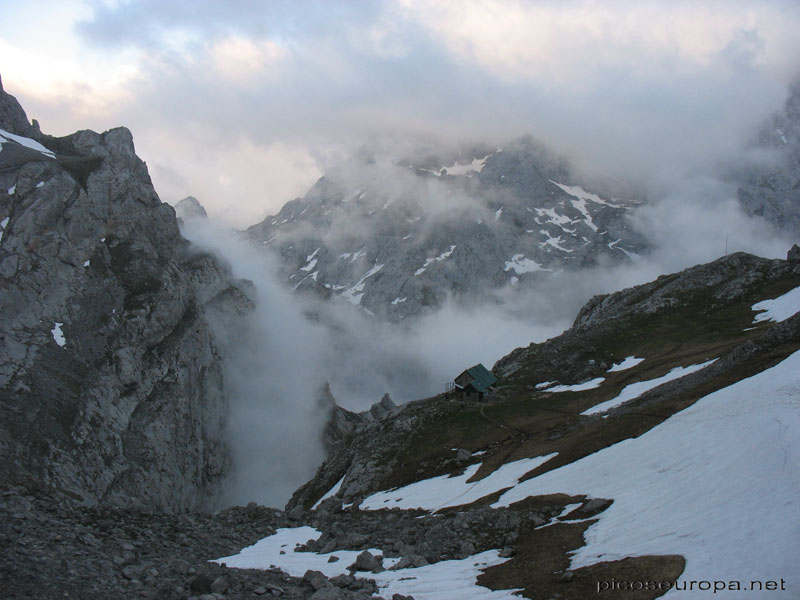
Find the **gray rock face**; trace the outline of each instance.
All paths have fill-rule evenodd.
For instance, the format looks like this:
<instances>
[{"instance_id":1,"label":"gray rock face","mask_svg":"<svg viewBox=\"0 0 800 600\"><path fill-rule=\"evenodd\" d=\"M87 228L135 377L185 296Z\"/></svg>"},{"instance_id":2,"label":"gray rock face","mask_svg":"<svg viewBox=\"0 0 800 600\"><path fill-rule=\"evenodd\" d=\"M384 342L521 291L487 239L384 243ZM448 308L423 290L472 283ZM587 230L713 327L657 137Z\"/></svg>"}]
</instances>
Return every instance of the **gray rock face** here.
<instances>
[{"instance_id":1,"label":"gray rock face","mask_svg":"<svg viewBox=\"0 0 800 600\"><path fill-rule=\"evenodd\" d=\"M749 169L738 176L743 180L738 190L738 196L743 209L749 214L763 217L778 228L795 235L800 234L800 83L791 87L783 112L774 117L770 123L760 132L758 143L759 148L771 151L777 156L777 161L760 168Z\"/></svg>"},{"instance_id":2,"label":"gray rock face","mask_svg":"<svg viewBox=\"0 0 800 600\"><path fill-rule=\"evenodd\" d=\"M337 404L328 384L326 384L320 393L319 404L321 410L327 412L328 416L327 422L322 435L324 446L329 452L348 439L353 434L392 415L398 407L387 392L380 401L373 404L368 410L357 413L345 409Z\"/></svg>"},{"instance_id":3,"label":"gray rock face","mask_svg":"<svg viewBox=\"0 0 800 600\"><path fill-rule=\"evenodd\" d=\"M475 152L442 160L430 157L405 164L386 164L372 158L324 176L303 198L288 202L279 213L248 229L246 235L255 245L278 253L289 285L299 291L310 290L324 297L338 297L382 318L395 321L420 314L443 303L449 295L464 300L484 301L502 286L529 287L560 270L624 260L643 249L645 242L630 229L627 218L635 202L605 199L578 186L565 163L526 138L502 150Z\"/></svg>"},{"instance_id":4,"label":"gray rock face","mask_svg":"<svg viewBox=\"0 0 800 600\"><path fill-rule=\"evenodd\" d=\"M572 327L583 330L600 325L612 324L616 320L655 314L691 304L696 295L707 294L720 303L725 303L742 296L746 291L766 282L791 269L785 261L764 259L740 252L729 255L710 263L695 266L680 272L661 276L652 282L606 295L595 296L580 310Z\"/></svg>"},{"instance_id":5,"label":"gray rock face","mask_svg":"<svg viewBox=\"0 0 800 600\"><path fill-rule=\"evenodd\" d=\"M106 503L155 510L187 510L212 502L231 463L223 433L227 408L221 361L208 319L212 313L235 320L251 303L212 256L193 253L179 233L173 209L159 201L143 162L136 156L130 131L120 128L101 134L85 130L63 138L37 137L47 151L31 150L31 140L5 141L0 156L0 226L0 433L1 478L8 481L30 478L73 494L89 504ZM15 99L0 93L0 127L10 132L32 133L21 124L28 121Z\"/></svg>"}]
</instances>

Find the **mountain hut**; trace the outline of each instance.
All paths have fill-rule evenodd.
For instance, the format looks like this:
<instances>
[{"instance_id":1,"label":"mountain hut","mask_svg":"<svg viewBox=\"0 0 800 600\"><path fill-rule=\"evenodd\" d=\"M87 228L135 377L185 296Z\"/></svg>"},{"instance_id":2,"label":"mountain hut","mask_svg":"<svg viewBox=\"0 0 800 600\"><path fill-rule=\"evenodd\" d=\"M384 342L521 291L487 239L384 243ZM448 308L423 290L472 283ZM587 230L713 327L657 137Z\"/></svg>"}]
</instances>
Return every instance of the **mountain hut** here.
<instances>
[{"instance_id":1,"label":"mountain hut","mask_svg":"<svg viewBox=\"0 0 800 600\"><path fill-rule=\"evenodd\" d=\"M465 400L482 401L489 392L491 387L497 382L497 378L487 369L481 364L477 364L461 373L453 382L453 391L460 397Z\"/></svg>"}]
</instances>

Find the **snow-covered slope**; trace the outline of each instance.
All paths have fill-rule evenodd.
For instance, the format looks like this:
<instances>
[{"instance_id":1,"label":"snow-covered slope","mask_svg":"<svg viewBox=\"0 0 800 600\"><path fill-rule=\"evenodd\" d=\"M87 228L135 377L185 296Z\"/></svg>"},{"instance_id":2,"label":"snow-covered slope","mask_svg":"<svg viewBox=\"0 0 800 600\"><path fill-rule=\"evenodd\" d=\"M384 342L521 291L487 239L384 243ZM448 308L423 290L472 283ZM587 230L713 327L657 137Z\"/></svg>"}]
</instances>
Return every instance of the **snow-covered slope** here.
<instances>
[{"instance_id":1,"label":"snow-covered slope","mask_svg":"<svg viewBox=\"0 0 800 600\"><path fill-rule=\"evenodd\" d=\"M796 560L800 552L800 524L796 518L800 511L800 412L800 352L796 352L776 366L712 393L638 438L627 439L584 458L521 483L506 491L492 506L506 506L530 496L554 493L578 494L615 499L613 503L587 531L586 544L572 556L572 569L633 556L678 554L686 557L686 568L680 578L685 581L722 581L726 584L741 581L744 587L757 580L784 580L788 594L725 593L724 598L791 597L800 587ZM683 597L676 589L665 597ZM538 465L532 458L530 471Z\"/></svg>"},{"instance_id":2,"label":"snow-covered slope","mask_svg":"<svg viewBox=\"0 0 800 600\"><path fill-rule=\"evenodd\" d=\"M710 394L638 438L627 439L577 461L521 482L521 478L555 455L521 459L504 465L483 479L470 483L481 463L477 463L456 477L440 476L371 495L360 504L360 510L420 508L429 511L464 505L505 490L491 507L507 507L533 496L563 494L615 500L586 531L586 544L572 555L570 569L637 556L683 555L687 566L665 598L699 597L710 588L725 598L795 597L791 593L800 586L796 567L800 546L800 525L792 516L800 513L800 443L800 352L795 352L776 366ZM452 598L515 598L507 592L493 592L476 584L478 572L504 561L491 551L454 561L442 561L424 569L407 568L370 575L379 584L379 593L402 593L429 600ZM322 534L308 526L282 530L233 556L218 559L235 568L265 568L272 564L300 577L309 569L319 570L329 577L347 573L346 567L355 562L359 551L299 552L296 547ZM686 592L691 581L698 583L693 595ZM775 589L757 589L768 582L776 582ZM386 559L386 569L398 559Z\"/></svg>"}]
</instances>

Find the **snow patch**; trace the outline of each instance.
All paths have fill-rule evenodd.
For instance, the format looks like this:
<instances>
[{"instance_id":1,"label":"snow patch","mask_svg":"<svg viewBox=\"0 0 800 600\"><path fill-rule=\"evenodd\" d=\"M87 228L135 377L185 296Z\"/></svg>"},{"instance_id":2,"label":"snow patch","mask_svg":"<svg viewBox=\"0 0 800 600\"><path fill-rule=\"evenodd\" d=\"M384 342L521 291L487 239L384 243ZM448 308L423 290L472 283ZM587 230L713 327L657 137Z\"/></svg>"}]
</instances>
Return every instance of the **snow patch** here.
<instances>
[{"instance_id":1,"label":"snow patch","mask_svg":"<svg viewBox=\"0 0 800 600\"><path fill-rule=\"evenodd\" d=\"M397 297L390 303L393 305L397 305L406 301L407 299L407 297L401 297L403 298Z\"/></svg>"},{"instance_id":2,"label":"snow patch","mask_svg":"<svg viewBox=\"0 0 800 600\"><path fill-rule=\"evenodd\" d=\"M616 245L623 240L620 238L616 240L607 244L608 248L618 250L622 252L629 258L635 258L639 255L626 250L623 247ZM607 232L602 232L605 233Z\"/></svg>"},{"instance_id":3,"label":"snow patch","mask_svg":"<svg viewBox=\"0 0 800 600\"><path fill-rule=\"evenodd\" d=\"M583 415L590 415L605 412L639 396L652 389L667 382L671 381L700 370L713 363L717 359L714 359L703 363L696 364L685 367L676 367L672 369L666 374L660 377L648 380L641 381L628 385L621 391L619 395L612 399L601 403L581 413Z\"/></svg>"},{"instance_id":4,"label":"snow patch","mask_svg":"<svg viewBox=\"0 0 800 600\"><path fill-rule=\"evenodd\" d=\"M592 193L585 191L581 186L570 186L562 184L552 180L548 180L567 194L576 198L579 200L595 202L595 203L616 208L627 208L627 207L615 204L607 201Z\"/></svg>"},{"instance_id":5,"label":"snow patch","mask_svg":"<svg viewBox=\"0 0 800 600\"><path fill-rule=\"evenodd\" d=\"M345 475L327 492L312 506L311 510L316 510L321 503L326 500L336 495L339 491L345 479L346 475Z\"/></svg>"},{"instance_id":6,"label":"snow patch","mask_svg":"<svg viewBox=\"0 0 800 600\"><path fill-rule=\"evenodd\" d=\"M538 245L543 248L546 246L552 247L560 251L570 253L573 251L566 248L561 245L563 241L561 237L562 236L554 237L546 230L543 229L538 232L548 238L543 242Z\"/></svg>"},{"instance_id":7,"label":"snow patch","mask_svg":"<svg viewBox=\"0 0 800 600\"><path fill-rule=\"evenodd\" d=\"M800 287L798 287L774 299L762 301L751 306L752 310L757 311L765 311L755 316L753 323L768 321L782 322L796 314L800 309Z\"/></svg>"},{"instance_id":8,"label":"snow patch","mask_svg":"<svg viewBox=\"0 0 800 600\"><path fill-rule=\"evenodd\" d=\"M16 190L16 184L13 184L7 191L8 195L14 195Z\"/></svg>"},{"instance_id":9,"label":"snow patch","mask_svg":"<svg viewBox=\"0 0 800 600\"><path fill-rule=\"evenodd\" d=\"M636 366L645 360L644 358L638 358L634 356L628 356L621 362L613 365L612 367L608 369L608 372L616 372L626 370L632 368Z\"/></svg>"},{"instance_id":10,"label":"snow patch","mask_svg":"<svg viewBox=\"0 0 800 600\"><path fill-rule=\"evenodd\" d=\"M499 220L500 216L502 215L503 207L502 207L496 211L495 214L494 219L495 221Z\"/></svg>"},{"instance_id":11,"label":"snow patch","mask_svg":"<svg viewBox=\"0 0 800 600\"><path fill-rule=\"evenodd\" d=\"M30 138L13 134L2 129L0 129L0 146L10 141L13 141L21 145L34 150L50 158L55 158L55 153L48 149L38 142Z\"/></svg>"},{"instance_id":12,"label":"snow patch","mask_svg":"<svg viewBox=\"0 0 800 600\"><path fill-rule=\"evenodd\" d=\"M313 253L307 256L307 264L299 269L302 271L307 272L312 271L316 265L318 261L315 257L320 249L321 248L317 248Z\"/></svg>"},{"instance_id":13,"label":"snow patch","mask_svg":"<svg viewBox=\"0 0 800 600\"><path fill-rule=\"evenodd\" d=\"M64 347L66 343L66 340L62 330L63 322L54 322L54 326L52 330L51 329L51 334L54 340L59 347Z\"/></svg>"},{"instance_id":14,"label":"snow patch","mask_svg":"<svg viewBox=\"0 0 800 600\"><path fill-rule=\"evenodd\" d=\"M464 175L471 176L475 173L481 172L485 165L487 159L492 155L490 154L483 158L479 159L477 158L473 159L471 163L467 164L460 164L456 163L451 166L444 166L444 167L449 175Z\"/></svg>"},{"instance_id":15,"label":"snow patch","mask_svg":"<svg viewBox=\"0 0 800 600\"><path fill-rule=\"evenodd\" d=\"M375 580L380 595L388 598L395 594L408 595L425 600L450 600L454 598L468 598L476 600L515 600L519 598L514 589L494 591L477 584L477 578L485 568L504 563L507 559L499 557L499 550L490 550L459 560L440 561L423 567L384 571L380 573L370 573L369 577ZM304 526L295 528L280 528L272 535L244 549L236 555L219 558L211 562L224 563L230 568L259 569L279 568L294 577L302 577L308 569L319 571L329 578L348 573L347 567L356 560L360 550L340 550L325 554L296 551L297 546L304 544L311 539L318 540L322 533L312 527ZM383 559L383 567L390 567L400 559ZM382 551L374 548L368 551L374 555L380 555ZM340 559L334 562L327 562L332 555Z\"/></svg>"},{"instance_id":16,"label":"snow patch","mask_svg":"<svg viewBox=\"0 0 800 600\"><path fill-rule=\"evenodd\" d=\"M451 245L448 250L436 257L426 259L424 265L420 268L415 271L415 276L422 274L432 264L436 262L440 262L451 256L453 252L457 245Z\"/></svg>"},{"instance_id":17,"label":"snow patch","mask_svg":"<svg viewBox=\"0 0 800 600\"><path fill-rule=\"evenodd\" d=\"M363 296L365 283L366 279L376 274L383 268L384 264L378 264L373 266L370 270L361 277L358 282L342 293L341 297L355 305L359 305Z\"/></svg>"},{"instance_id":18,"label":"snow patch","mask_svg":"<svg viewBox=\"0 0 800 600\"><path fill-rule=\"evenodd\" d=\"M452 477L444 475L420 481L395 489L376 493L363 500L359 507L362 510L378 510L383 508L420 509L431 511L468 504L503 489L516 485L521 477L558 454L553 453L543 456L523 459L505 464L483 479L468 484L468 480L476 474L481 464L475 464L466 468L463 474Z\"/></svg>"},{"instance_id":19,"label":"snow patch","mask_svg":"<svg viewBox=\"0 0 800 600\"><path fill-rule=\"evenodd\" d=\"M552 387L544 391L551 392L581 391L583 391L597 388L606 379L603 377L599 377L579 384L563 385Z\"/></svg>"},{"instance_id":20,"label":"snow patch","mask_svg":"<svg viewBox=\"0 0 800 600\"><path fill-rule=\"evenodd\" d=\"M555 208L543 209L545 208L535 208L538 217L542 217L544 216L548 217L547 222L554 224L563 228L563 225L568 224L572 224L573 220L566 216L556 212ZM542 224L538 219L536 219L537 223Z\"/></svg>"},{"instance_id":21,"label":"snow patch","mask_svg":"<svg viewBox=\"0 0 800 600\"><path fill-rule=\"evenodd\" d=\"M539 264L531 259L525 258L523 254L516 254L511 257L510 261L506 261L504 271L514 270L517 274L521 274L540 271L551 271L553 270L544 268Z\"/></svg>"},{"instance_id":22,"label":"snow patch","mask_svg":"<svg viewBox=\"0 0 800 600\"><path fill-rule=\"evenodd\" d=\"M595 225L589 212L586 206L586 199L579 199L577 200L572 200L571 202L574 208L575 208L582 213L584 217L584 221L593 231L597 232L598 230L597 226Z\"/></svg>"}]
</instances>

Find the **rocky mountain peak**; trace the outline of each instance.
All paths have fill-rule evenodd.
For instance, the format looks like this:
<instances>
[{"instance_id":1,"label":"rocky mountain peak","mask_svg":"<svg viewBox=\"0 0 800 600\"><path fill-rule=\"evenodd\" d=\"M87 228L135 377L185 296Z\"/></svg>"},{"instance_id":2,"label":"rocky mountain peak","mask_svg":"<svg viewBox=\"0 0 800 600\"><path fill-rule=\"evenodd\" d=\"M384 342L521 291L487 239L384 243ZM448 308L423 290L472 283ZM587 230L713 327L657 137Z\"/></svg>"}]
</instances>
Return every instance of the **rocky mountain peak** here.
<instances>
[{"instance_id":1,"label":"rocky mountain peak","mask_svg":"<svg viewBox=\"0 0 800 600\"><path fill-rule=\"evenodd\" d=\"M150 510L178 511L212 505L229 473L230 459L224 432L228 400L220 349L211 322L218 319L234 326L253 306L240 285L214 256L194 251L180 234L173 209L159 200L143 162L136 156L131 132L123 127L100 133L85 130L62 138L48 136L26 137L25 114L14 98L2 92L2 125L14 130L0 136L0 313L0 450L4 482L34 480L73 495L86 504L116 504Z\"/></svg>"},{"instance_id":2,"label":"rocky mountain peak","mask_svg":"<svg viewBox=\"0 0 800 600\"><path fill-rule=\"evenodd\" d=\"M36 133L37 129L30 123L24 110L15 97L5 92L2 83L2 79L0 76L0 128L1 128L13 134L24 136L30 136Z\"/></svg>"},{"instance_id":3,"label":"rocky mountain peak","mask_svg":"<svg viewBox=\"0 0 800 600\"><path fill-rule=\"evenodd\" d=\"M200 218L204 219L208 216L206 211L198 199L192 196L187 196L175 204L175 209L177 216L185 221L187 220Z\"/></svg>"},{"instance_id":4,"label":"rocky mountain peak","mask_svg":"<svg viewBox=\"0 0 800 600\"><path fill-rule=\"evenodd\" d=\"M287 203L280 212L245 231L254 246L278 255L287 284L294 290L349 303L378 318L394 321L418 317L442 305L448 297L467 302L487 301L498 288L527 289L558 272L606 262L626 261L647 246L629 225L628 218L637 203L604 197L582 187L565 161L527 137L502 148L439 155L429 153L399 161L356 158L317 181L305 196Z\"/></svg>"}]
</instances>

